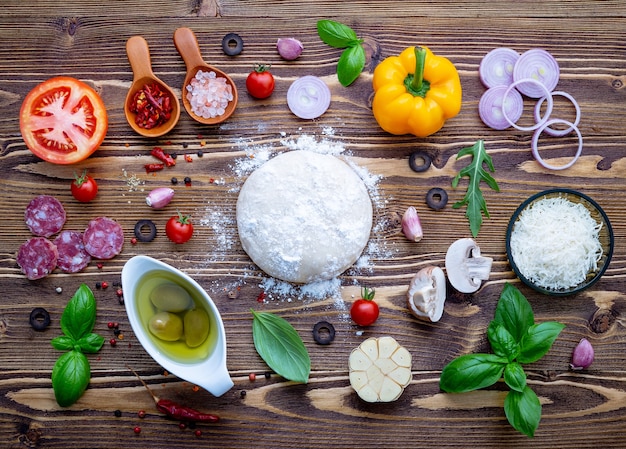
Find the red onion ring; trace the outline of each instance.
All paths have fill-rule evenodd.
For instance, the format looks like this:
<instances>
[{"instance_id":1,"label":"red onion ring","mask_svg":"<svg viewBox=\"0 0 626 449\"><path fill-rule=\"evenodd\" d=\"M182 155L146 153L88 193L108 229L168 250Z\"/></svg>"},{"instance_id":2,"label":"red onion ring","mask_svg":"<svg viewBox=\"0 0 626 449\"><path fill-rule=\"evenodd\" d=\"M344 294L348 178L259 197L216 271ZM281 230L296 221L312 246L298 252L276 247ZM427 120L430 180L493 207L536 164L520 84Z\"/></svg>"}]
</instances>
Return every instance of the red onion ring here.
<instances>
[{"instance_id":1,"label":"red onion ring","mask_svg":"<svg viewBox=\"0 0 626 449\"><path fill-rule=\"evenodd\" d=\"M485 87L489 88L501 85L510 85L513 81L513 69L517 60L520 56L518 52L509 48L501 47L492 50L484 56L479 66L479 73L481 81Z\"/></svg>"},{"instance_id":2,"label":"red onion ring","mask_svg":"<svg viewBox=\"0 0 626 449\"><path fill-rule=\"evenodd\" d=\"M553 91L557 84L560 76L560 71L558 63L552 55L543 49L532 49L527 51L520 56L515 64L513 72L513 77L514 81L530 78L541 83L549 92ZM517 88L523 94L532 98L540 98L543 94L543 90L526 84L519 84Z\"/></svg>"},{"instance_id":3,"label":"red onion ring","mask_svg":"<svg viewBox=\"0 0 626 449\"><path fill-rule=\"evenodd\" d=\"M521 131L532 131L541 127L548 120L553 108L553 99L551 93L543 83L532 78L523 78L516 81L509 85L503 97L503 102L505 102L510 92L522 83L529 83L539 85L544 91L544 95L547 100L547 108L544 117L534 125L530 127L522 127L517 125L508 117L506 108L502 109L504 119L509 123L509 125Z\"/></svg>"},{"instance_id":4,"label":"red onion ring","mask_svg":"<svg viewBox=\"0 0 626 449\"><path fill-rule=\"evenodd\" d=\"M520 93L516 90L511 90L508 95L506 104L503 102L504 96L508 86L504 85L492 87L485 91L480 100L478 110L482 121L492 129L503 130L510 127L509 123L503 116L502 107L505 106L507 110L507 116L511 122L517 122L523 113L523 99Z\"/></svg>"},{"instance_id":5,"label":"red onion ring","mask_svg":"<svg viewBox=\"0 0 626 449\"><path fill-rule=\"evenodd\" d=\"M581 110L579 105L573 96L572 96L566 92L560 91L555 91L550 94L554 97L555 95L562 96L570 100L574 106L576 113L576 117L573 123L577 127L579 123L581 118ZM570 127L566 129L562 130L557 130L547 127L543 130L546 134L557 137L564 136L570 133L574 129ZM546 97L542 97L536 104L534 112L535 120L538 121L540 120L540 111L541 107Z\"/></svg>"},{"instance_id":6,"label":"red onion ring","mask_svg":"<svg viewBox=\"0 0 626 449\"><path fill-rule=\"evenodd\" d=\"M293 114L304 119L314 119L324 114L330 105L331 93L327 85L319 78L311 75L307 75L300 78L293 82L289 88L287 94L287 99L288 105Z\"/></svg>"},{"instance_id":7,"label":"red onion ring","mask_svg":"<svg viewBox=\"0 0 626 449\"><path fill-rule=\"evenodd\" d=\"M576 125L568 121L560 119L552 119L542 124L535 132L532 139L531 146L533 155L539 164L545 168L553 170L563 170L572 166L578 159L582 153L583 141L581 133ZM556 166L549 164L543 160L539 154L538 145L538 140L543 131L552 125L557 123L566 125L567 126L575 131L578 137L579 144L575 156L567 164L560 166Z\"/></svg>"}]
</instances>

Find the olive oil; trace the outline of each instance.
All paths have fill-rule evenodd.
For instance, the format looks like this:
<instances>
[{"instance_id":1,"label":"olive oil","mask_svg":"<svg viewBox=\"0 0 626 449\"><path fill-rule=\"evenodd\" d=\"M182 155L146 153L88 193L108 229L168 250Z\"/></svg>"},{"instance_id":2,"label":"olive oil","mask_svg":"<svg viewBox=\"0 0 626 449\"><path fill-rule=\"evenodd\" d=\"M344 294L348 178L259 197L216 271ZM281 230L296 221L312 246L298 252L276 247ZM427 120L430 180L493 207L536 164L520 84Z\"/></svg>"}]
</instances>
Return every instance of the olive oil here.
<instances>
[{"instance_id":1,"label":"olive oil","mask_svg":"<svg viewBox=\"0 0 626 449\"><path fill-rule=\"evenodd\" d=\"M140 322L147 336L157 349L165 355L179 362L188 363L201 362L211 354L215 347L218 335L218 325L212 312L204 303L195 289L183 279L177 277L165 271L157 270L145 273L137 284L136 304ZM151 301L150 296L154 290L167 288L172 283L176 284L184 289L190 295L193 302L190 309L194 308L203 309L209 317L209 332L207 338L199 346L192 348L185 343L184 337L176 341L165 341L152 334L149 327L150 319L160 311ZM181 311L178 315L183 319L185 311Z\"/></svg>"}]
</instances>

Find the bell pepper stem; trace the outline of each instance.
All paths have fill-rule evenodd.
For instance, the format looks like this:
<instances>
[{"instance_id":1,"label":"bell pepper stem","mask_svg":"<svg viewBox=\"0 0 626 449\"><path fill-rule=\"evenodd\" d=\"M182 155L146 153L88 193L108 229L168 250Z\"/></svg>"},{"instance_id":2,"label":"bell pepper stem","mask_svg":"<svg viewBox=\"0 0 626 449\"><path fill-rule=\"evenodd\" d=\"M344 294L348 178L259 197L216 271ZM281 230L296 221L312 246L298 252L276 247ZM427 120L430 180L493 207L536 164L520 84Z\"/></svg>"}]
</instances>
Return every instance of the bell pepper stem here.
<instances>
[{"instance_id":1,"label":"bell pepper stem","mask_svg":"<svg viewBox=\"0 0 626 449\"><path fill-rule=\"evenodd\" d=\"M424 74L424 70L426 55L426 51L423 47L415 46L416 65L415 72L413 78L411 82L411 86L415 91L419 92L423 88Z\"/></svg>"}]
</instances>

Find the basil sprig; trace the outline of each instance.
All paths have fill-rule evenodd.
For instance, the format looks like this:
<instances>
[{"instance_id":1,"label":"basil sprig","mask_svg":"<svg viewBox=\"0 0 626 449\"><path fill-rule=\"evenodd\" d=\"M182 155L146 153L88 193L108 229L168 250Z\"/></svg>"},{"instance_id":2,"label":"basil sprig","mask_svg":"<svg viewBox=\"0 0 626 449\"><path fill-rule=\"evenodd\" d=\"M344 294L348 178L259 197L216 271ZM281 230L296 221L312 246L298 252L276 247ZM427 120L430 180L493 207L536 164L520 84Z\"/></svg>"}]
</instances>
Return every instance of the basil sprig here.
<instances>
[{"instance_id":1,"label":"basil sprig","mask_svg":"<svg viewBox=\"0 0 626 449\"><path fill-rule=\"evenodd\" d=\"M61 329L65 335L54 338L51 343L56 350L67 351L56 362L53 368L51 378L56 400L60 406L65 407L72 405L82 396L89 383L91 375L89 362L84 353L96 353L102 346L105 338L92 332L96 317L96 301L92 292L86 284L81 285L67 304L61 317Z\"/></svg>"},{"instance_id":2,"label":"basil sprig","mask_svg":"<svg viewBox=\"0 0 626 449\"><path fill-rule=\"evenodd\" d=\"M503 377L506 384L510 389L505 399L504 410L508 421L516 430L530 437L534 436L541 417L541 405L536 393L526 384L526 374L521 364L535 362L547 353L565 325L557 322L545 322L535 325L533 312L527 300L517 288L507 283L504 287L497 305L494 318L490 323L487 330L487 336L494 354L469 354L458 357L445 366L440 377L440 387L443 391L457 393L471 391L492 386Z\"/></svg>"},{"instance_id":3,"label":"basil sprig","mask_svg":"<svg viewBox=\"0 0 626 449\"><path fill-rule=\"evenodd\" d=\"M365 51L363 47L363 40L358 38L357 34L349 27L341 23L330 20L319 20L317 24L318 35L323 42L335 48L344 49L339 59L337 66L337 74L339 82L345 87L353 83L358 77L364 68L366 59Z\"/></svg>"},{"instance_id":4,"label":"basil sprig","mask_svg":"<svg viewBox=\"0 0 626 449\"><path fill-rule=\"evenodd\" d=\"M311 364L309 355L299 334L286 320L274 314L267 312L257 312L251 309L253 316L252 330L255 348L261 357L273 371L285 378L296 382L307 383Z\"/></svg>"}]
</instances>

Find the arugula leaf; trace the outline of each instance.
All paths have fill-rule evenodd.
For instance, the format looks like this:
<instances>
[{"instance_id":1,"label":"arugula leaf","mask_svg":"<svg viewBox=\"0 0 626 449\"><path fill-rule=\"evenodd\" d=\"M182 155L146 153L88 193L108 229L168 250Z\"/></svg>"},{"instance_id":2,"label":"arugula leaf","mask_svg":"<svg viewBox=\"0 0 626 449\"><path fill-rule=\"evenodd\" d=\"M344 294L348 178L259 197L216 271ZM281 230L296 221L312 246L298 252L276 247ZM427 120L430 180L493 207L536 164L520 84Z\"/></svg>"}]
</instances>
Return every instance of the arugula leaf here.
<instances>
[{"instance_id":1,"label":"arugula leaf","mask_svg":"<svg viewBox=\"0 0 626 449\"><path fill-rule=\"evenodd\" d=\"M286 379L307 384L310 371L311 360L301 338L292 325L282 318L272 313L266 312L257 312L251 309L253 316L252 328L254 344L258 353L271 369Z\"/></svg>"},{"instance_id":2,"label":"arugula leaf","mask_svg":"<svg viewBox=\"0 0 626 449\"><path fill-rule=\"evenodd\" d=\"M90 366L88 361L84 354L76 350L72 350L62 355L56 362L53 369L51 377L55 396L58 404L63 407L69 406L76 402L83 394L90 380Z\"/></svg>"},{"instance_id":3,"label":"arugula leaf","mask_svg":"<svg viewBox=\"0 0 626 449\"><path fill-rule=\"evenodd\" d=\"M507 419L512 426L518 431L532 438L535 432L538 427L541 416L542 407L538 397L530 387L526 386L522 392L511 390L507 395L504 402L504 408Z\"/></svg>"},{"instance_id":4,"label":"arugula leaf","mask_svg":"<svg viewBox=\"0 0 626 449\"><path fill-rule=\"evenodd\" d=\"M520 353L517 359L520 363L532 363L537 361L547 353L560 333L566 327L562 323L554 322L545 322L539 324L533 325L522 339Z\"/></svg>"},{"instance_id":5,"label":"arugula leaf","mask_svg":"<svg viewBox=\"0 0 626 449\"><path fill-rule=\"evenodd\" d=\"M498 192L499 187L496 181L484 168L485 163L491 172L495 172L491 156L486 152L483 140L479 140L471 147L467 147L459 151L457 155L457 160L467 155L471 155L473 159L469 165L461 170L453 179L451 183L453 188L456 188L461 178L465 176L469 178L469 184L465 195L463 199L455 203L452 207L457 209L467 205L466 216L469 220L471 233L475 237L477 236L483 221L482 214L489 219L489 214L484 197L480 188L480 182L484 181L494 190Z\"/></svg>"},{"instance_id":6,"label":"arugula leaf","mask_svg":"<svg viewBox=\"0 0 626 449\"><path fill-rule=\"evenodd\" d=\"M519 290L507 282L504 287L495 310L494 321L502 324L514 338L516 342L520 342L528 330L534 323L534 317L532 309L528 301Z\"/></svg>"},{"instance_id":7,"label":"arugula leaf","mask_svg":"<svg viewBox=\"0 0 626 449\"><path fill-rule=\"evenodd\" d=\"M63 333L77 341L91 332L94 326L96 317L96 302L92 291L84 283L80 286L68 303L62 315L60 324Z\"/></svg>"},{"instance_id":8,"label":"arugula leaf","mask_svg":"<svg viewBox=\"0 0 626 449\"><path fill-rule=\"evenodd\" d=\"M443 391L458 393L476 390L490 386L497 382L501 378L507 362L507 359L491 354L466 354L455 359L444 367L440 379L440 387Z\"/></svg>"},{"instance_id":9,"label":"arugula leaf","mask_svg":"<svg viewBox=\"0 0 626 449\"><path fill-rule=\"evenodd\" d=\"M513 390L523 392L526 387L526 375L521 364L516 362L512 362L507 365L504 371L504 379L506 384Z\"/></svg>"},{"instance_id":10,"label":"arugula leaf","mask_svg":"<svg viewBox=\"0 0 626 449\"><path fill-rule=\"evenodd\" d=\"M318 20L317 25L318 35L323 42L335 48L344 49L337 64L337 73L339 82L345 87L353 83L358 77L364 68L366 59L366 55L363 46L363 40L358 38L356 32L346 25L330 20Z\"/></svg>"}]
</instances>

